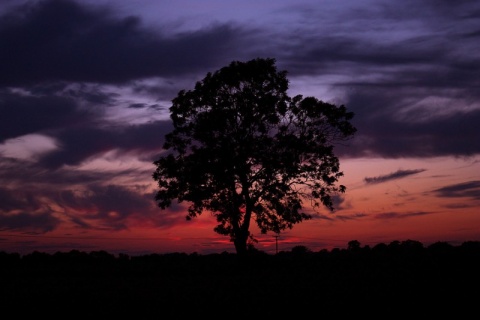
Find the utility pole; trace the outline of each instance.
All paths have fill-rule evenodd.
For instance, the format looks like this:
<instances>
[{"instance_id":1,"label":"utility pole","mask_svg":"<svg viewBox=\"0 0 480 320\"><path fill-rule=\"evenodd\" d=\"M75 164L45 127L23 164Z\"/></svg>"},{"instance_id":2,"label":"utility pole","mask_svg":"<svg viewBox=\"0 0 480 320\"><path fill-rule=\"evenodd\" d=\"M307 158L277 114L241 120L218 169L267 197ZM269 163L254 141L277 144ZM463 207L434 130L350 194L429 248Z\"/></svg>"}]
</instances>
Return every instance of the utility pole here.
<instances>
[{"instance_id":1,"label":"utility pole","mask_svg":"<svg viewBox=\"0 0 480 320\"><path fill-rule=\"evenodd\" d=\"M276 244L276 254L278 254L278 240L279 234L275 234L277 235L274 235Z\"/></svg>"}]
</instances>

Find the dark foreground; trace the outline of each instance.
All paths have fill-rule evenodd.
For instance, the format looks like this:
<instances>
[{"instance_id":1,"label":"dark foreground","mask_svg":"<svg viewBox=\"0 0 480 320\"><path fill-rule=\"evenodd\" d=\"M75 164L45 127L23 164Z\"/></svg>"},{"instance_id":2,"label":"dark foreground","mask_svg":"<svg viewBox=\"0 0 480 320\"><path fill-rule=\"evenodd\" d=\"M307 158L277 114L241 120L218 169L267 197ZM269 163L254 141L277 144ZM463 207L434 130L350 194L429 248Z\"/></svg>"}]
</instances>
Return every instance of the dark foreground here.
<instances>
[{"instance_id":1,"label":"dark foreground","mask_svg":"<svg viewBox=\"0 0 480 320\"><path fill-rule=\"evenodd\" d=\"M290 252L281 252L275 255L254 252L242 260L237 255L225 253L208 255L174 253L131 257L124 255L116 257L103 251L87 253L76 251L51 255L37 252L24 256L0 251L0 309L10 319L28 316L78 319L88 317L102 318L167 319L207 317L215 319L267 319L344 318L368 317L390 319L407 319L438 316L452 316L456 319L477 317L480 306L480 242L466 242L457 248L440 242L426 248L418 242L409 241L393 242L389 245L380 244L372 248L353 245L341 250L310 252L306 247L296 247Z\"/></svg>"}]
</instances>

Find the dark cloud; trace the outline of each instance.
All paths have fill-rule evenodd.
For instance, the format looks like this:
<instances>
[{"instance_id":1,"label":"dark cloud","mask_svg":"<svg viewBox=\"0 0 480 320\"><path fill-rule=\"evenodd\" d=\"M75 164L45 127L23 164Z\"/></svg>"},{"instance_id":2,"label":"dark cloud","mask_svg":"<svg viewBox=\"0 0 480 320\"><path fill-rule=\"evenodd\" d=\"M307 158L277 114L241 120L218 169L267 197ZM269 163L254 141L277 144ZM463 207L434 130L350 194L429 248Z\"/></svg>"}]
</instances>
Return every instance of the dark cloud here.
<instances>
[{"instance_id":1,"label":"dark cloud","mask_svg":"<svg viewBox=\"0 0 480 320\"><path fill-rule=\"evenodd\" d=\"M433 214L435 214L435 212L431 212L419 211L417 212L410 212L406 213L394 212L386 212L378 214L375 215L374 218L383 220L384 219L401 219L419 216L423 216Z\"/></svg>"},{"instance_id":2,"label":"dark cloud","mask_svg":"<svg viewBox=\"0 0 480 320\"><path fill-rule=\"evenodd\" d=\"M452 209L464 209L477 207L477 204L473 203L452 203L444 206L445 208Z\"/></svg>"},{"instance_id":3,"label":"dark cloud","mask_svg":"<svg viewBox=\"0 0 480 320\"><path fill-rule=\"evenodd\" d=\"M480 119L480 110L474 107L480 99L478 72L480 68L480 58L474 53L479 39L475 31L480 29L480 20L473 19L480 10L478 5L468 1L458 5L433 6L429 2L401 7L384 4L378 11L363 9L359 11L343 13L346 21L363 22L362 27L370 36L359 36L358 32L346 32L346 26L335 24L317 8L302 9L306 22L324 18L327 32L309 32L309 27L286 30L282 34L264 30L248 35L247 30L217 24L210 28L178 34L164 34L147 29L137 17L116 18L109 9L90 9L79 2L49 0L26 5L17 11L5 14L0 24L0 40L4 38L4 56L10 49L18 53L6 59L0 59L0 70L6 85L38 84L47 81L83 81L117 83L159 75L177 79L182 74L212 71L233 59L256 53L277 57L278 62L293 78L306 75L332 75L340 79L330 81L331 86L342 90L347 107L356 114L354 122L358 129L356 137L345 147L339 146L338 154L349 157L380 156L391 158L460 155L472 155L480 152L480 145L473 142L480 139L476 124ZM9 109L13 116L3 118L7 124L1 132L4 137L12 137L46 127L70 108L66 106L59 112L53 109L58 102L43 108L41 103L35 110L45 110L50 122L36 121L37 117L28 117L34 122L13 126L21 121L22 107ZM62 99L71 98L97 104L113 103L110 96L100 90L63 91ZM156 89L159 94L164 91L169 93L168 98L188 84L174 85L168 81ZM21 103L32 106L38 100L48 101L51 97L17 97L17 103L7 102L13 106ZM398 30L397 38L382 38L383 30L374 28L376 24ZM134 90L154 92L154 87L135 83ZM422 21L422 12L431 12L430 19ZM129 103L130 108L138 108L146 103ZM446 20L451 28L439 29ZM421 7L413 13L409 10L412 6ZM28 54L35 52L35 58L28 59ZM260 40L268 35L270 41ZM432 99L425 103L425 96ZM38 88L45 90L46 84Z\"/></svg>"},{"instance_id":4,"label":"dark cloud","mask_svg":"<svg viewBox=\"0 0 480 320\"><path fill-rule=\"evenodd\" d=\"M408 1L400 6L392 2L383 2L375 11L365 7L357 7L329 17L326 12L314 7L301 11L306 21L305 25L318 25L314 22L322 18L324 29L307 32L301 29L295 30L296 40L281 45L288 50L278 50L280 64L294 77L308 75L316 76L323 75L348 108L355 113L354 122L358 130L356 137L346 148L338 147L339 154L352 157L377 156L389 158L409 157L462 156L480 153L480 134L476 125L480 120L480 77L480 56L476 53L479 49L480 3L475 1L464 1L460 3ZM348 23L338 24L339 19Z\"/></svg>"},{"instance_id":5,"label":"dark cloud","mask_svg":"<svg viewBox=\"0 0 480 320\"><path fill-rule=\"evenodd\" d=\"M48 212L32 213L23 212L11 214L0 214L0 231L22 231L28 233L35 234L39 234L48 232L53 230L59 225L60 221Z\"/></svg>"},{"instance_id":6,"label":"dark cloud","mask_svg":"<svg viewBox=\"0 0 480 320\"><path fill-rule=\"evenodd\" d=\"M179 215L180 207L172 211L164 211L158 208L154 201L154 193L141 186L103 185L94 183L79 189L65 186L60 189L54 185L46 189L36 189L35 193L27 192L20 190L0 189L0 230L20 231L30 233L45 233L55 229L62 223L56 216L60 211L64 219L83 229L108 229L121 230L126 229L137 221L157 227L169 227L185 220L186 215ZM53 206L60 209L52 210Z\"/></svg>"},{"instance_id":7,"label":"dark cloud","mask_svg":"<svg viewBox=\"0 0 480 320\"><path fill-rule=\"evenodd\" d=\"M80 210L90 212L82 220L81 215L75 215L78 224L86 226L91 224L80 222L84 220L89 221L96 221L97 227L107 226L114 229L126 229L126 219L132 215L151 211L153 201L148 201L144 195L121 186L113 185L102 186L96 185L92 185L84 192L80 196L70 190L66 190L60 193L59 198L59 204L68 211ZM153 200L153 194L149 197Z\"/></svg>"},{"instance_id":8,"label":"dark cloud","mask_svg":"<svg viewBox=\"0 0 480 320\"><path fill-rule=\"evenodd\" d=\"M43 207L41 203L36 199L33 192L13 192L9 189L0 187L0 211L7 212L19 209L33 212L38 210Z\"/></svg>"},{"instance_id":9,"label":"dark cloud","mask_svg":"<svg viewBox=\"0 0 480 320\"><path fill-rule=\"evenodd\" d=\"M340 215L336 214L335 217L336 220L343 221L347 221L360 219L365 217L369 215L367 215L363 213L355 213L357 214L344 215Z\"/></svg>"},{"instance_id":10,"label":"dark cloud","mask_svg":"<svg viewBox=\"0 0 480 320\"><path fill-rule=\"evenodd\" d=\"M363 181L367 184L373 184L382 183L393 180L404 178L404 177L420 173L426 171L426 169L414 169L410 170L399 170L395 172L388 174L375 177L365 177Z\"/></svg>"},{"instance_id":11,"label":"dark cloud","mask_svg":"<svg viewBox=\"0 0 480 320\"><path fill-rule=\"evenodd\" d=\"M62 127L67 127L72 125L76 126L84 124L92 120L92 114L77 107L77 102L69 98L52 95L44 96L35 96L25 95L8 92L0 92L0 130L0 142L6 139L12 138L32 133L38 133Z\"/></svg>"},{"instance_id":12,"label":"dark cloud","mask_svg":"<svg viewBox=\"0 0 480 320\"><path fill-rule=\"evenodd\" d=\"M63 92L53 92L50 94L62 94L63 96L95 106L111 106L116 104L116 99L118 98L118 94L109 92L103 89L98 85L89 85L78 83L79 84L70 85L63 90ZM36 87L34 86L29 88L33 91ZM42 84L42 88L47 85Z\"/></svg>"},{"instance_id":13,"label":"dark cloud","mask_svg":"<svg viewBox=\"0 0 480 320\"><path fill-rule=\"evenodd\" d=\"M147 106L146 104L142 103L135 103L131 104L127 107L130 108L135 109L139 109L146 108Z\"/></svg>"},{"instance_id":14,"label":"dark cloud","mask_svg":"<svg viewBox=\"0 0 480 320\"><path fill-rule=\"evenodd\" d=\"M388 158L413 157L458 156L469 156L480 153L480 144L475 142L480 141L480 133L477 127L480 120L480 109L465 110L469 104L453 100L444 107L437 109L435 105L416 108L406 111L409 107L408 102L412 98L411 105L416 104L415 99L410 96L402 96L400 92L395 93L393 89L389 94L385 91L372 88L371 92L358 93L350 96L351 101L347 104L355 113L354 124L358 129L356 137L345 147L339 147L339 152L347 156L361 157L366 156L380 156ZM459 103L453 107L452 103Z\"/></svg>"},{"instance_id":15,"label":"dark cloud","mask_svg":"<svg viewBox=\"0 0 480 320\"><path fill-rule=\"evenodd\" d=\"M170 120L156 121L150 123L137 125L104 127L91 126L87 126L68 128L55 132L51 132L50 135L56 137L60 145L59 149L46 154L39 159L39 163L44 166L51 169L58 168L65 164L68 165L77 165L89 158L113 150L118 150L125 153L131 153L135 152L136 156L142 157L142 153L150 155L152 152L160 150L163 144L165 134L173 129Z\"/></svg>"},{"instance_id":16,"label":"dark cloud","mask_svg":"<svg viewBox=\"0 0 480 320\"><path fill-rule=\"evenodd\" d=\"M332 213L326 214L314 214L311 216L313 220L325 220L333 222L334 221L343 221L341 222L356 220L361 219L368 216L367 214L363 213L344 214L336 213L330 212Z\"/></svg>"},{"instance_id":17,"label":"dark cloud","mask_svg":"<svg viewBox=\"0 0 480 320\"><path fill-rule=\"evenodd\" d=\"M345 75L344 70L362 70L385 75L399 71L395 67L407 68L415 74L428 69L429 73L436 71L440 74L447 74L450 67L459 64L475 62L477 71L479 58L473 51L465 50L477 47L476 31L480 30L480 4L476 1L467 1L461 4L456 2L440 5L435 1L405 1L400 5L394 2L378 2L371 6L365 6L364 3L343 8L334 14L321 6L299 7L295 5L288 9L301 15L304 21L303 27L291 31L296 37L287 37L288 41L280 44L288 48L277 52L287 68L295 74L332 74ZM352 79L359 78L363 73L353 73ZM470 70L473 77L475 70ZM320 20L322 28L318 28ZM430 77L433 81L436 77Z\"/></svg>"},{"instance_id":18,"label":"dark cloud","mask_svg":"<svg viewBox=\"0 0 480 320\"><path fill-rule=\"evenodd\" d=\"M115 149L116 145L115 144L116 136L114 132L106 129L90 126L82 126L84 127L68 128L54 134L60 138L59 143L58 141L59 146L58 150L53 151L44 155L39 159L39 163L49 169L55 169L65 165L78 165L83 161L95 155L99 155L108 151Z\"/></svg>"},{"instance_id":19,"label":"dark cloud","mask_svg":"<svg viewBox=\"0 0 480 320\"><path fill-rule=\"evenodd\" d=\"M10 189L5 188L5 193L7 189L9 194L2 194L0 190L0 197L3 201L3 206L7 206L9 202L18 204L20 202L10 202L14 200L17 201L21 199L26 200L29 194L32 195L40 191L38 189L50 189L59 190L76 185L84 185L99 184L103 182L114 180L117 176L128 177L138 177L138 180L143 180L151 175L150 169L146 172L142 171L148 169L138 169L134 168L114 170L75 170L75 168L66 167L48 170L38 162L34 162L9 158L0 158L0 175L2 178L2 183L10 188L14 188L17 190L14 194ZM27 210L23 205L21 207ZM28 210L33 209L30 206ZM15 196L10 199L8 197Z\"/></svg>"},{"instance_id":20,"label":"dark cloud","mask_svg":"<svg viewBox=\"0 0 480 320\"><path fill-rule=\"evenodd\" d=\"M228 25L216 25L204 30L172 35L154 32L143 27L138 17L115 18L109 10L88 8L79 2L59 0L47 0L32 3L28 2L11 12L4 14L0 20L0 85L17 86L28 85L48 81L120 83L140 78L159 76L175 75L194 72L200 68L216 65L224 57L226 63L246 34L242 30Z\"/></svg>"},{"instance_id":21,"label":"dark cloud","mask_svg":"<svg viewBox=\"0 0 480 320\"><path fill-rule=\"evenodd\" d=\"M333 206L336 212L347 209L351 208L351 204L347 201L346 200L343 194L333 194L332 197Z\"/></svg>"},{"instance_id":22,"label":"dark cloud","mask_svg":"<svg viewBox=\"0 0 480 320\"><path fill-rule=\"evenodd\" d=\"M120 148L128 150L148 150L146 151L159 150L163 146L165 134L173 130L173 123L169 120L161 120L157 121L151 122L145 124L128 126L124 128L123 133L120 137L119 146Z\"/></svg>"},{"instance_id":23,"label":"dark cloud","mask_svg":"<svg viewBox=\"0 0 480 320\"><path fill-rule=\"evenodd\" d=\"M77 214L67 214L72 220L76 224L80 227L93 228L114 229L118 230L127 229L130 225L134 225L136 221L158 227L168 227L185 220L185 216L180 215L176 212L164 211L158 208L154 201L154 193L146 190L144 187L125 186L117 185L90 185L84 192L80 193L67 189L61 192L54 200L68 212L86 211L90 212L85 215Z\"/></svg>"},{"instance_id":24,"label":"dark cloud","mask_svg":"<svg viewBox=\"0 0 480 320\"><path fill-rule=\"evenodd\" d=\"M462 183L454 184L446 186L433 190L439 197L446 197L453 198L451 197L460 198L469 198L475 200L480 200L480 181L470 181Z\"/></svg>"}]
</instances>

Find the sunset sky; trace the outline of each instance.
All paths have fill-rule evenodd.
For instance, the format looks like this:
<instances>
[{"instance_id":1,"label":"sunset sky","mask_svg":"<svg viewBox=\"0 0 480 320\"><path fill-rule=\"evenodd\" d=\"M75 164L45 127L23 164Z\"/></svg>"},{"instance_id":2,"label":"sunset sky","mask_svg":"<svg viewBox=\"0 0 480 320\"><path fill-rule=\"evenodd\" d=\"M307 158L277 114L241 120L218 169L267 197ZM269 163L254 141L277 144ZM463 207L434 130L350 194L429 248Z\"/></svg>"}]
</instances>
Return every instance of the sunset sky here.
<instances>
[{"instance_id":1,"label":"sunset sky","mask_svg":"<svg viewBox=\"0 0 480 320\"><path fill-rule=\"evenodd\" d=\"M347 187L346 193L336 199L334 214L325 210L276 238L274 234L260 235L257 229L251 229L259 241L256 247L270 254L302 244L315 251L347 246L348 241L357 240L362 246L416 239L426 245L440 241L458 245L466 241L480 241L480 1L427 0L423 1L356 0L246 0L242 1L200 0L77 0L50 0L40 1L2 0L0 6L0 251L21 253L81 250L86 252L101 250L132 255L173 252L200 253L235 252L229 238L214 233L215 219L207 212L197 219L185 221L186 208L179 204L163 212L154 202L153 162L161 154L164 134L172 129L168 109L179 91L193 89L195 82L235 60L245 61L257 58L275 58L278 70L287 70L290 83L289 95L303 94L345 107L356 114L352 122L358 130L354 139L336 149L344 176L339 182Z\"/></svg>"}]
</instances>

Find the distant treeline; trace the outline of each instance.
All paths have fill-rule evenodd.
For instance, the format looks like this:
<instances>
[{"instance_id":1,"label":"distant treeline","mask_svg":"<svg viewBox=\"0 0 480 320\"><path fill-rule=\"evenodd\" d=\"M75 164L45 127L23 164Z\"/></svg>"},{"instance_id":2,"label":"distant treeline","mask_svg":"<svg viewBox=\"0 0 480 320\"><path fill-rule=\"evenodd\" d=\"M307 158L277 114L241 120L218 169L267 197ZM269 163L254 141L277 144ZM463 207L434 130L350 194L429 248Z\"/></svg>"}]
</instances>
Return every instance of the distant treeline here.
<instances>
[{"instance_id":1,"label":"distant treeline","mask_svg":"<svg viewBox=\"0 0 480 320\"><path fill-rule=\"evenodd\" d=\"M360 242L356 240L351 240L346 248L323 249L319 251L312 251L307 246L299 245L294 247L289 251L280 251L274 254L269 254L250 246L248 257L252 258L264 256L276 256L281 258L298 257L311 257L370 256L374 255L393 256L423 255L434 256L456 254L471 256L475 256L480 255L480 241L468 241L456 246L446 242L437 242L427 246L416 240L394 241L388 244L384 243L380 243L374 246L366 245L362 247ZM46 261L152 261L165 259L206 257L224 256L235 257L236 253L220 252L222 253L199 254L195 252L189 254L180 252L164 253L156 253L131 256L125 253L121 253L116 255L103 250L86 252L77 250L73 250L66 252L59 251L53 254L37 251L28 254L22 255L18 253L9 253L4 251L0 251L0 261L30 261L35 262Z\"/></svg>"},{"instance_id":2,"label":"distant treeline","mask_svg":"<svg viewBox=\"0 0 480 320\"><path fill-rule=\"evenodd\" d=\"M180 253L152 254L133 256L122 254L116 256L105 251L82 252L75 250L51 254L36 252L22 256L14 253L0 252L0 307L4 313L20 318L33 315L62 316L69 315L110 319L129 315L139 319L167 318L176 319L209 316L234 319L261 318L269 319L289 317L299 319L323 316L350 317L352 312L372 318L400 318L444 316L450 312L457 318L468 318L478 312L480 280L480 241L467 241L457 247L441 241L425 247L418 241L395 241L370 247L353 240L343 249L322 250L314 252L303 246L297 246L288 251L270 254L251 248L248 255L244 257L225 252L205 255Z\"/></svg>"}]
</instances>

